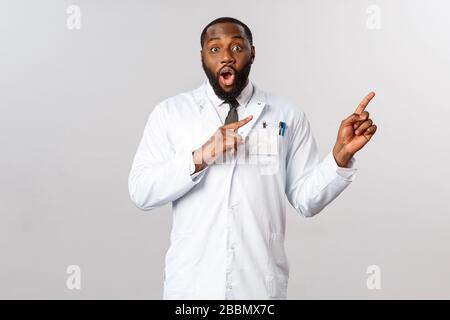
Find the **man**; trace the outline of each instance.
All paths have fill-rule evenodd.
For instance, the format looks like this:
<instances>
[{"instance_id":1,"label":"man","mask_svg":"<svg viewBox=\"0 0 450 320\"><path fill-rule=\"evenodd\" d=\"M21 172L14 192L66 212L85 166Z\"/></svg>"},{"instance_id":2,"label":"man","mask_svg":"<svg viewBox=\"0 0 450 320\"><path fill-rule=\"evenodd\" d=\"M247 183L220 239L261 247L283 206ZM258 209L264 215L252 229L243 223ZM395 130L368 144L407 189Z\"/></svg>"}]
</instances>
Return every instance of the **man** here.
<instances>
[{"instance_id":1,"label":"man","mask_svg":"<svg viewBox=\"0 0 450 320\"><path fill-rule=\"evenodd\" d=\"M285 195L292 206L306 218L318 213L347 187L355 177L354 154L369 141L377 129L365 108L375 93L369 93L352 114L341 122L334 148L323 160L319 160L317 147L308 121L304 113L281 100L259 89L248 78L255 55L251 31L244 23L232 18L219 18L207 25L201 35L201 61L208 80L198 89L175 96L159 103L150 115L129 175L129 188L131 199L140 209L147 210L172 202L173 206L173 222L170 247L166 255L164 275L164 299L286 299L289 268L284 248L285 222Z\"/></svg>"}]
</instances>

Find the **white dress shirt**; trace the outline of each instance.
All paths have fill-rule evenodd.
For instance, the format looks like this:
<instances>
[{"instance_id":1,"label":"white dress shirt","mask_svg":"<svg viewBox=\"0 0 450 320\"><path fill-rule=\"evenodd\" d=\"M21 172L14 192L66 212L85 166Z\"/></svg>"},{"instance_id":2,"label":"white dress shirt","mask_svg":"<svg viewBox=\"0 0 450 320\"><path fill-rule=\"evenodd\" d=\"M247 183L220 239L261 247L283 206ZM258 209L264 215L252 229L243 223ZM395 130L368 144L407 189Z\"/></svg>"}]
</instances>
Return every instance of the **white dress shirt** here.
<instances>
[{"instance_id":1,"label":"white dress shirt","mask_svg":"<svg viewBox=\"0 0 450 320\"><path fill-rule=\"evenodd\" d=\"M215 93L212 87L208 82L206 93L208 98L214 107L224 125L226 117L230 109L230 105L218 97ZM247 105L253 93L253 86L250 79L247 84L244 88L240 94L236 99L238 101L239 105L236 110L237 110L239 119L243 118L241 115L243 111L242 111Z\"/></svg>"},{"instance_id":2,"label":"white dress shirt","mask_svg":"<svg viewBox=\"0 0 450 320\"><path fill-rule=\"evenodd\" d=\"M305 113L281 99L263 91L250 82L239 98L238 114L240 119L253 114L253 119L237 131L246 141L238 149L238 154L229 158L226 162L212 164L192 176L192 151L202 146L222 124L229 109L213 92L209 82L205 81L199 88L167 99L158 104L150 114L129 175L129 190L132 201L144 211L172 202L173 216L170 246L165 258L164 283L164 299L285 299L289 275L289 266L284 247L286 210L285 196L298 213L306 217L311 217L318 213L342 192L356 176L355 159L350 159L349 168L338 168L331 151L320 161L317 146ZM280 121L287 123L284 135L280 135L277 126Z\"/></svg>"}]
</instances>

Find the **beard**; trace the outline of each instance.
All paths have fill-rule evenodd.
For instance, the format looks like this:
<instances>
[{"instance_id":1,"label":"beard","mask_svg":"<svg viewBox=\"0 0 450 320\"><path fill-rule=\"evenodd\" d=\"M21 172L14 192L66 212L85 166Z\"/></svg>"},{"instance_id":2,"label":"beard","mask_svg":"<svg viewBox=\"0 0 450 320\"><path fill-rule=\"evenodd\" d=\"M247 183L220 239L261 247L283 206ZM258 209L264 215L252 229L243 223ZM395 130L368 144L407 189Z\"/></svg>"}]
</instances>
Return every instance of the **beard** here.
<instances>
[{"instance_id":1,"label":"beard","mask_svg":"<svg viewBox=\"0 0 450 320\"><path fill-rule=\"evenodd\" d=\"M216 74L210 69L206 65L202 58L202 66L205 73L216 95L221 99L227 101L232 100L237 98L245 87L246 86L252 63L251 58L250 58L245 64L241 71L237 71L237 70L233 68L235 71L235 82L231 90L228 92L222 89L220 85L219 80L220 75Z\"/></svg>"}]
</instances>

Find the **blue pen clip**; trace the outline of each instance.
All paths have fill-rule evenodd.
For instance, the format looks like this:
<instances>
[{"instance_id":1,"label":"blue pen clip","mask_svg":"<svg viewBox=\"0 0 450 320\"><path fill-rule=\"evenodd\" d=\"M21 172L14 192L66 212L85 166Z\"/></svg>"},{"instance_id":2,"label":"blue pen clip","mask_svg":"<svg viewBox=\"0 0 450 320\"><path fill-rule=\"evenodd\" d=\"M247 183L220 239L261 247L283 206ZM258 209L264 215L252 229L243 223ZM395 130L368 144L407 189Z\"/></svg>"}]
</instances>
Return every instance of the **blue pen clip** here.
<instances>
[{"instance_id":1,"label":"blue pen clip","mask_svg":"<svg viewBox=\"0 0 450 320\"><path fill-rule=\"evenodd\" d=\"M279 135L280 135L284 136L286 127L286 123L281 121L279 123Z\"/></svg>"}]
</instances>

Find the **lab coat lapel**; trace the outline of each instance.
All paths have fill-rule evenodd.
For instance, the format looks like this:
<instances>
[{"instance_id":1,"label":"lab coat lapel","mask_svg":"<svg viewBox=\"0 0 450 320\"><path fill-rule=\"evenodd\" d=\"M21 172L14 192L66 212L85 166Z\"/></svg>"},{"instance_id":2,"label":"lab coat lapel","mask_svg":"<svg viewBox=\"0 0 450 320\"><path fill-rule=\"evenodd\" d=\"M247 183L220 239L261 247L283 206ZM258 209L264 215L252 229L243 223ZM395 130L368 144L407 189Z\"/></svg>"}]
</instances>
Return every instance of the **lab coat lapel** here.
<instances>
[{"instance_id":1,"label":"lab coat lapel","mask_svg":"<svg viewBox=\"0 0 450 320\"><path fill-rule=\"evenodd\" d=\"M206 82L200 87L194 91L194 99L199 109L200 115L200 120L199 124L201 127L201 140L204 142L211 137L214 133L222 124L219 116L209 100L206 95Z\"/></svg>"},{"instance_id":2,"label":"lab coat lapel","mask_svg":"<svg viewBox=\"0 0 450 320\"><path fill-rule=\"evenodd\" d=\"M245 139L245 138L249 133L255 125L263 111L266 106L266 98L264 93L260 90L253 84L254 88L254 92L252 97L247 106L244 112L245 117L252 115L253 117L251 121L242 127L238 129L238 133Z\"/></svg>"}]
</instances>

